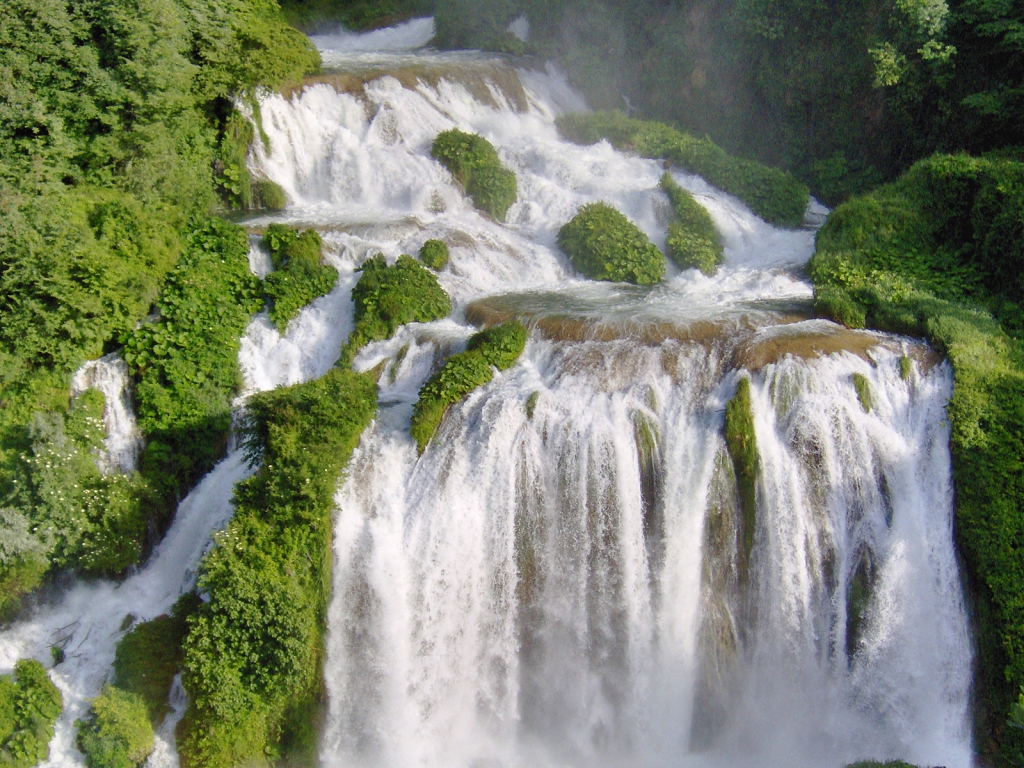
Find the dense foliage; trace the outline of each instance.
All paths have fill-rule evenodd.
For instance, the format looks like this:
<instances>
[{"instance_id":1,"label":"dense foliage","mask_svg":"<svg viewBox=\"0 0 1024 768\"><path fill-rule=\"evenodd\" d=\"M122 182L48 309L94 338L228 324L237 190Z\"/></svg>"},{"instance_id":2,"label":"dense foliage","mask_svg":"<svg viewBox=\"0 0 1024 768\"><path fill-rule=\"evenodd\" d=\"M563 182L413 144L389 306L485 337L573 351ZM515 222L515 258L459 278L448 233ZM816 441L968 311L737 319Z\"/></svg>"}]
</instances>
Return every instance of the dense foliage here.
<instances>
[{"instance_id":1,"label":"dense foliage","mask_svg":"<svg viewBox=\"0 0 1024 768\"><path fill-rule=\"evenodd\" d=\"M322 246L320 235L314 230L305 230L300 234L294 229L281 225L271 224L262 238L270 253L276 270L265 278L263 285L264 295L270 303L269 314L280 331L284 333L290 321L298 314L300 309L315 299L328 293L337 282L338 272L333 266L321 264Z\"/></svg>"},{"instance_id":2,"label":"dense foliage","mask_svg":"<svg viewBox=\"0 0 1024 768\"><path fill-rule=\"evenodd\" d=\"M134 768L142 764L154 748L154 732L148 716L145 704L140 696L112 686L106 686L99 697L93 700L89 715L85 721L78 721L77 745L85 756L87 768Z\"/></svg>"},{"instance_id":3,"label":"dense foliage","mask_svg":"<svg viewBox=\"0 0 1024 768\"><path fill-rule=\"evenodd\" d=\"M666 245L667 254L680 269L696 268L707 275L712 275L724 259L724 250L710 215L705 208L698 203L690 193L674 181L670 174L664 173L659 185L669 198L674 214L669 224Z\"/></svg>"},{"instance_id":4,"label":"dense foliage","mask_svg":"<svg viewBox=\"0 0 1024 768\"><path fill-rule=\"evenodd\" d=\"M191 702L178 737L183 766L232 766L277 754L282 743L294 750L315 751L315 739L310 743L309 703L320 696L323 645L330 581L332 500L341 472L376 411L377 386L372 376L336 367L319 380L256 395L248 401L243 442L252 462L263 462L257 474L235 486L235 515L203 562L199 586L209 599L188 622L183 682Z\"/></svg>"},{"instance_id":5,"label":"dense foliage","mask_svg":"<svg viewBox=\"0 0 1024 768\"><path fill-rule=\"evenodd\" d=\"M558 118L559 129L566 138L582 143L593 143L605 138L619 149L634 150L645 157L666 159L692 173L698 174L715 186L741 199L756 214L767 221L781 226L796 227L802 222L808 203L808 189L789 174L753 161L731 156L708 139L698 139L661 123L633 119L620 112L596 112L592 113L571 113Z\"/></svg>"},{"instance_id":6,"label":"dense foliage","mask_svg":"<svg viewBox=\"0 0 1024 768\"><path fill-rule=\"evenodd\" d=\"M370 29L399 22L410 17L429 15L433 6L432 0L281 0L282 12L289 23L309 34L335 32L339 26L352 30Z\"/></svg>"},{"instance_id":7,"label":"dense foliage","mask_svg":"<svg viewBox=\"0 0 1024 768\"><path fill-rule=\"evenodd\" d=\"M448 169L472 199L476 207L503 222L507 212L516 199L518 192L515 174L503 166L493 145L481 136L452 129L438 134L432 145L431 155Z\"/></svg>"},{"instance_id":8,"label":"dense foliage","mask_svg":"<svg viewBox=\"0 0 1024 768\"><path fill-rule=\"evenodd\" d=\"M576 269L591 279L647 285L659 282L665 274L665 258L642 231L626 217L614 208L602 202L583 205L571 221L560 227L557 238L559 247L565 252Z\"/></svg>"},{"instance_id":9,"label":"dense foliage","mask_svg":"<svg viewBox=\"0 0 1024 768\"><path fill-rule=\"evenodd\" d=\"M21 660L16 663L13 676L7 675L0 676L0 763L11 768L31 768L49 757L49 744L54 734L53 727L63 708L62 696L39 662L32 660Z\"/></svg>"},{"instance_id":10,"label":"dense foliage","mask_svg":"<svg viewBox=\"0 0 1024 768\"><path fill-rule=\"evenodd\" d=\"M466 351L452 356L439 371L435 374L421 387L418 400L413 409L410 432L422 453L438 427L448 407L457 402L475 389L492 381L494 367L501 371L514 366L525 346L528 332L520 322L514 320L481 331L473 335L468 342Z\"/></svg>"},{"instance_id":11,"label":"dense foliage","mask_svg":"<svg viewBox=\"0 0 1024 768\"><path fill-rule=\"evenodd\" d=\"M897 182L838 207L818 234L818 252L807 267L815 283L816 306L821 314L849 325L926 336L953 364L955 386L949 405L956 500L956 535L963 554L977 614L980 672L978 683L980 749L987 752L998 747L991 739L1002 739L1002 749L1009 755L1021 750L1020 733L1001 727L1024 677L1024 571L1019 544L1024 533L1024 476L1021 471L1024 452L1024 362L1021 343L1022 260L1024 256L1024 165L1006 159L938 156L917 164Z\"/></svg>"},{"instance_id":12,"label":"dense foliage","mask_svg":"<svg viewBox=\"0 0 1024 768\"><path fill-rule=\"evenodd\" d=\"M440 272L447 266L449 259L449 250L447 244L440 240L432 239L426 241L420 249L418 254L420 261L435 271Z\"/></svg>"},{"instance_id":13,"label":"dense foliage","mask_svg":"<svg viewBox=\"0 0 1024 768\"><path fill-rule=\"evenodd\" d=\"M261 307L259 280L250 272L248 261L249 242L244 229L219 219L211 219L192 225L184 236L183 253L157 299L158 318L126 335L123 356L137 382L136 395L139 426L148 441L142 457L142 471L168 506L182 496L223 455L231 420L231 398L239 382L237 361L240 339L253 313Z\"/></svg>"},{"instance_id":14,"label":"dense foliage","mask_svg":"<svg viewBox=\"0 0 1024 768\"><path fill-rule=\"evenodd\" d=\"M379 254L366 260L360 268L361 276L352 292L355 326L341 354L339 365L348 366L365 344L390 338L401 325L412 322L428 322L443 318L451 312L451 299L437 282L437 277L411 256L401 255L393 266L388 266L383 256Z\"/></svg>"}]
</instances>

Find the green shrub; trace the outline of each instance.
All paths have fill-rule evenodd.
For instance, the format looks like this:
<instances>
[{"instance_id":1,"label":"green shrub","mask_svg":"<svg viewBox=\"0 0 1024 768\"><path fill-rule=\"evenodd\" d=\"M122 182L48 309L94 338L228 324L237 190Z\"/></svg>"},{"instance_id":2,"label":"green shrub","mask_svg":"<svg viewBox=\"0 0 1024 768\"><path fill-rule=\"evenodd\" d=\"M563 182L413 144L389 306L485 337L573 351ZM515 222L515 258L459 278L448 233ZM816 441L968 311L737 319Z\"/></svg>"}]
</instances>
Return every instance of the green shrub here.
<instances>
[{"instance_id":1,"label":"green shrub","mask_svg":"<svg viewBox=\"0 0 1024 768\"><path fill-rule=\"evenodd\" d=\"M1020 246L1005 242L1002 232L1012 231L1023 210L1022 164L1002 159L937 156L917 164L897 181L837 207L817 235L817 252L808 265L819 311L853 325L925 336L953 364L954 388L948 406L956 499L956 534L978 615L979 673L977 679L978 722L984 734L1000 727L1024 677L1024 566L1017 545L1024 533L1024 479L1018 470L1024 457L1024 361L1019 333L1012 324L1001 324L988 308L1001 309L1019 296ZM1002 732L1003 751L1019 750L1021 742L1015 731ZM989 247L997 241L1001 257Z\"/></svg>"},{"instance_id":2,"label":"green shrub","mask_svg":"<svg viewBox=\"0 0 1024 768\"><path fill-rule=\"evenodd\" d=\"M710 215L704 207L700 205L688 191L679 186L669 173L662 175L660 186L670 199L674 216L668 227L667 254L680 269L696 268L707 275L712 275L724 259L724 251Z\"/></svg>"},{"instance_id":3,"label":"green shrub","mask_svg":"<svg viewBox=\"0 0 1024 768\"><path fill-rule=\"evenodd\" d=\"M254 203L257 207L275 211L286 209L288 201L287 196L283 188L274 182L266 179L258 179L253 182L253 193Z\"/></svg>"},{"instance_id":4,"label":"green shrub","mask_svg":"<svg viewBox=\"0 0 1024 768\"><path fill-rule=\"evenodd\" d=\"M528 332L520 322L514 320L481 331L471 337L465 352L454 355L421 387L418 400L413 409L410 432L422 454L441 421L448 407L457 402L475 389L488 383L493 377L493 368L505 370L515 365L525 346Z\"/></svg>"},{"instance_id":5,"label":"green shrub","mask_svg":"<svg viewBox=\"0 0 1024 768\"><path fill-rule=\"evenodd\" d=\"M430 268L437 272L441 271L447 266L449 259L449 252L447 244L440 240L432 239L425 242L418 254L420 261Z\"/></svg>"},{"instance_id":6,"label":"green shrub","mask_svg":"<svg viewBox=\"0 0 1024 768\"><path fill-rule=\"evenodd\" d=\"M361 277L352 291L355 326L341 354L339 365L349 366L361 348L371 341L380 341L391 337L400 326L412 322L429 322L443 318L451 312L451 300L440 286L435 275L409 255L401 255L394 266L388 266L383 256L379 254L366 260L360 268Z\"/></svg>"},{"instance_id":7,"label":"green shrub","mask_svg":"<svg viewBox=\"0 0 1024 768\"><path fill-rule=\"evenodd\" d=\"M438 134L432 145L431 154L449 170L473 200L476 207L503 222L507 211L517 198L517 186L515 174L503 166L496 150L486 139L478 135L452 129Z\"/></svg>"},{"instance_id":8,"label":"green shrub","mask_svg":"<svg viewBox=\"0 0 1024 768\"><path fill-rule=\"evenodd\" d=\"M232 766L272 754L279 743L293 741L288 713L319 697L327 603L329 599L333 497L340 475L366 426L376 413L377 388L373 376L336 367L319 380L256 395L248 401L242 440L251 462L263 462L257 474L235 486L235 515L202 564L199 586L210 597L189 620L182 680L191 702L178 735L183 765Z\"/></svg>"},{"instance_id":9,"label":"green shrub","mask_svg":"<svg viewBox=\"0 0 1024 768\"><path fill-rule=\"evenodd\" d=\"M193 593L189 593L178 600L171 613L137 625L120 640L115 651L114 670L114 685L119 689L138 696L145 706L151 723L157 727L171 710L168 700L173 679L181 670L184 657L183 643L187 633L187 618L199 609L200 599Z\"/></svg>"},{"instance_id":10,"label":"green shrub","mask_svg":"<svg viewBox=\"0 0 1024 768\"><path fill-rule=\"evenodd\" d=\"M220 458L225 448L231 420L230 402L240 380L237 361L240 339L253 313L261 307L260 282L250 271L248 261L249 242L244 229L216 218L194 224L186 235L184 254L163 287L157 302L159 320L144 324L127 336L122 354L137 382L136 398L140 428L148 441L141 460L142 471L163 501L162 515L169 513L174 503Z\"/></svg>"},{"instance_id":11,"label":"green shrub","mask_svg":"<svg viewBox=\"0 0 1024 768\"><path fill-rule=\"evenodd\" d=\"M316 230L307 230L299 234L295 230L279 225L270 225L264 237L264 243L270 251L276 271L268 275L263 282L264 294L271 304L269 315L280 331L284 333L289 323L305 305L329 292L337 282L338 272L333 266L321 264L322 242Z\"/></svg>"},{"instance_id":12,"label":"green shrub","mask_svg":"<svg viewBox=\"0 0 1024 768\"><path fill-rule=\"evenodd\" d=\"M618 149L635 151L645 157L666 159L703 178L713 185L739 198L749 206L754 213L769 222L781 226L796 227L801 224L808 205L809 195L807 188L788 173L748 160L731 156L708 139L698 139L660 123L629 118L619 112L595 112L591 113L572 113L558 118L558 127L567 140L588 144L605 138Z\"/></svg>"},{"instance_id":13,"label":"green shrub","mask_svg":"<svg viewBox=\"0 0 1024 768\"><path fill-rule=\"evenodd\" d=\"M591 279L647 285L657 283L663 278L665 270L665 257L628 218L607 204L599 202L582 206L574 218L558 231L558 246L566 252L575 268Z\"/></svg>"},{"instance_id":14,"label":"green shrub","mask_svg":"<svg viewBox=\"0 0 1024 768\"><path fill-rule=\"evenodd\" d=\"M141 764L154 749L154 733L142 697L108 685L101 695L93 701L89 716L85 721L76 721L79 729L77 744L85 756L88 768L133 768Z\"/></svg>"},{"instance_id":15,"label":"green shrub","mask_svg":"<svg viewBox=\"0 0 1024 768\"><path fill-rule=\"evenodd\" d=\"M743 571L745 575L753 545L756 526L756 487L760 466L756 440L749 378L744 377L739 380L736 393L727 404L725 414L725 435L727 447L732 460L737 481L742 512L744 553L743 560Z\"/></svg>"},{"instance_id":16,"label":"green shrub","mask_svg":"<svg viewBox=\"0 0 1024 768\"><path fill-rule=\"evenodd\" d=\"M62 710L63 704L60 692L52 682L41 664L33 660L21 660L16 663L13 677L8 675L0 676L0 763L13 768L31 768L49 757L49 744L54 734L53 727Z\"/></svg>"}]
</instances>

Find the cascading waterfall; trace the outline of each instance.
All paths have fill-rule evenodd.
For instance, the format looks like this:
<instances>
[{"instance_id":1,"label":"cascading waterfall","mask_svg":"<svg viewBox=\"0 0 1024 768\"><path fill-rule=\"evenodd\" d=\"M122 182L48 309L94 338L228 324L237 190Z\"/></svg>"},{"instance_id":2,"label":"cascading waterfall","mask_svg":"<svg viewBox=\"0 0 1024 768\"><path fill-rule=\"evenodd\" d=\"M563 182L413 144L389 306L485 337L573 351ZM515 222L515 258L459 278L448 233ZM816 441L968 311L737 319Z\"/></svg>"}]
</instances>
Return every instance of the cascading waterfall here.
<instances>
[{"instance_id":1,"label":"cascading waterfall","mask_svg":"<svg viewBox=\"0 0 1024 768\"><path fill-rule=\"evenodd\" d=\"M107 433L102 451L96 458L98 467L106 474L118 471L131 472L136 468L141 442L141 436L134 416L128 368L124 361L115 353L96 360L89 361L82 365L72 378L70 395L73 397L89 389L97 389L105 396L104 421Z\"/></svg>"},{"instance_id":2,"label":"cascading waterfall","mask_svg":"<svg viewBox=\"0 0 1024 768\"><path fill-rule=\"evenodd\" d=\"M391 261L436 237L450 244L451 264L438 278L456 304L452 319L402 328L392 340L368 346L355 361L360 371L380 367L380 414L363 438L339 491L325 681L329 697L319 756L326 766L694 765L835 767L867 757L964 768L972 763L968 718L971 648L952 540L952 493L945 407L952 385L950 369L917 343L809 319L811 288L799 274L824 211L812 205L804 230L778 231L696 176L670 171L709 210L725 246L726 262L715 277L674 270L653 290L582 281L554 245L557 231L583 203L602 199L625 213L661 247L670 210L657 186L662 164L614 151L606 142L585 148L562 141L553 123L559 113L586 107L555 69L517 69L506 58L416 50L429 39L429 19L390 30L316 38L329 70L290 95L260 94L264 143L253 148L251 170L282 185L291 202L285 212L250 222L256 231L271 220L318 228L340 279L334 290L305 309L283 335L261 313L241 341L244 394L315 378L329 369L352 325L351 291L364 258L380 251ZM0 635L0 669L61 644L68 660L51 671L67 702L47 765L79 765L72 724L108 676L123 617L153 618L190 587L212 532L228 520L233 484L249 472L233 452L182 503L172 528L147 565L123 583L83 583ZM466 319L495 321L513 315L531 324L531 339L520 363L452 408L422 457L407 433L419 386L473 331ZM478 213L428 151L434 135L454 126L486 136L518 178L519 198L502 225ZM753 545L746 553L734 470L723 437L723 411L741 376L750 376L760 466ZM174 766L173 715L165 723L151 765ZM872 396L869 410L858 400L853 374L866 377ZM259 275L271 267L255 242L250 263ZM916 362L909 378L899 375L904 354ZM173 704L179 718L184 696L176 687Z\"/></svg>"}]
</instances>

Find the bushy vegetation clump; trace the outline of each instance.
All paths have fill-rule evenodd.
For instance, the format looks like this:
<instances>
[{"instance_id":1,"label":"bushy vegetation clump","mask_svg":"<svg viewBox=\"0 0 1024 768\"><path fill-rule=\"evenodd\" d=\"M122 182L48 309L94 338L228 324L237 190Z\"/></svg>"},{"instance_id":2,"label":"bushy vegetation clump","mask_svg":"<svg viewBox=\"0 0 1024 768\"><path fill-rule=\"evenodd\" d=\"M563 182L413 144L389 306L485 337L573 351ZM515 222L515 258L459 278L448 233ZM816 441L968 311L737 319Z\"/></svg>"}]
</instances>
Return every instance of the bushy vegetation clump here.
<instances>
[{"instance_id":1,"label":"bushy vegetation clump","mask_svg":"<svg viewBox=\"0 0 1024 768\"><path fill-rule=\"evenodd\" d=\"M710 215L705 208L698 203L690 193L674 181L670 174L666 173L661 178L660 185L672 204L673 216L668 228L666 249L669 256L680 269L696 268L707 275L712 275L724 259L724 250Z\"/></svg>"},{"instance_id":2,"label":"bushy vegetation clump","mask_svg":"<svg viewBox=\"0 0 1024 768\"><path fill-rule=\"evenodd\" d=\"M514 365L523 351L527 338L527 331L521 323L513 320L481 331L473 335L468 342L466 351L452 356L441 369L421 387L418 400L413 409L410 432L422 453L438 427L448 407L457 402L475 389L490 382L493 377L493 369L506 370Z\"/></svg>"},{"instance_id":3,"label":"bushy vegetation clump","mask_svg":"<svg viewBox=\"0 0 1024 768\"><path fill-rule=\"evenodd\" d=\"M319 380L256 395L249 400L243 432L245 448L252 462L262 462L258 473L235 486L235 515L202 564L199 587L209 598L190 619L182 680L191 701L178 735L183 764L224 768L277 755L280 743L296 744L295 734L309 732L309 702L319 698L327 603L329 598L333 496L342 471L377 409L377 386L372 376L336 367ZM315 744L298 739L303 749L315 750Z\"/></svg>"},{"instance_id":4,"label":"bushy vegetation clump","mask_svg":"<svg viewBox=\"0 0 1024 768\"><path fill-rule=\"evenodd\" d=\"M664 277L665 260L663 255L641 230L619 211L602 202L583 205L574 218L558 230L558 246L566 253L575 268L591 279L647 285L657 283Z\"/></svg>"},{"instance_id":5,"label":"bushy vegetation clump","mask_svg":"<svg viewBox=\"0 0 1024 768\"><path fill-rule=\"evenodd\" d=\"M300 309L315 299L328 293L337 282L338 272L332 265L321 264L322 246L320 235L312 229L299 233L294 229L281 225L271 224L262 239L270 252L275 270L264 279L263 286L264 294L270 303L269 315L281 333L285 332L289 322L298 314Z\"/></svg>"},{"instance_id":6,"label":"bushy vegetation clump","mask_svg":"<svg viewBox=\"0 0 1024 768\"><path fill-rule=\"evenodd\" d=\"M140 696L108 685L99 697L93 700L88 717L83 721L76 721L78 728L77 745L84 754L88 768L134 768L142 764L154 748L154 733L145 704Z\"/></svg>"},{"instance_id":7,"label":"bushy vegetation clump","mask_svg":"<svg viewBox=\"0 0 1024 768\"><path fill-rule=\"evenodd\" d=\"M0 763L11 768L31 768L49 757L49 745L54 733L54 725L63 708L62 696L38 661L22 659L16 663L13 675L0 675Z\"/></svg>"},{"instance_id":8,"label":"bushy vegetation clump","mask_svg":"<svg viewBox=\"0 0 1024 768\"><path fill-rule=\"evenodd\" d=\"M756 489L760 465L755 433L750 381L746 376L738 380L736 393L727 403L725 413L725 435L727 448L732 460L737 482L742 510L744 552L742 560L745 569L753 546L756 527Z\"/></svg>"},{"instance_id":9,"label":"bushy vegetation clump","mask_svg":"<svg viewBox=\"0 0 1024 768\"><path fill-rule=\"evenodd\" d=\"M620 112L594 112L590 113L571 113L558 118L559 129L568 140L586 144L606 139L616 148L635 151L644 157L663 158L688 171L699 175L716 187L741 199L758 216L773 224L796 228L803 220L809 199L808 188L788 173L747 159L731 156L708 139L698 139L661 123L630 118Z\"/></svg>"},{"instance_id":10,"label":"bushy vegetation clump","mask_svg":"<svg viewBox=\"0 0 1024 768\"><path fill-rule=\"evenodd\" d=\"M433 270L437 272L441 271L447 266L449 259L449 250L447 244L442 240L432 239L425 242L420 249L418 254L420 261Z\"/></svg>"},{"instance_id":11,"label":"bushy vegetation clump","mask_svg":"<svg viewBox=\"0 0 1024 768\"><path fill-rule=\"evenodd\" d=\"M341 26L351 30L373 29L400 22L410 17L430 15L435 4L431 0L357 0L345 2L334 0L281 0L282 14L289 23L308 34L329 33L334 32Z\"/></svg>"},{"instance_id":12,"label":"bushy vegetation clump","mask_svg":"<svg viewBox=\"0 0 1024 768\"><path fill-rule=\"evenodd\" d=\"M148 441L142 456L142 472L168 506L182 496L223 455L231 421L230 402L239 382L237 358L241 337L251 317L261 307L260 282L250 271L248 261L249 242L245 230L217 218L195 223L184 237L184 252L157 299L158 317L128 334L122 354L135 379L139 426Z\"/></svg>"},{"instance_id":13,"label":"bushy vegetation clump","mask_svg":"<svg viewBox=\"0 0 1024 768\"><path fill-rule=\"evenodd\" d=\"M493 145L481 136L452 129L438 134L431 147L431 155L448 169L473 200L475 206L500 221L504 221L507 212L516 199L518 192L515 173L503 166Z\"/></svg>"},{"instance_id":14,"label":"bushy vegetation clump","mask_svg":"<svg viewBox=\"0 0 1024 768\"><path fill-rule=\"evenodd\" d=\"M819 313L847 325L924 336L953 363L954 389L948 407L956 498L956 531L978 615L980 729L1000 728L1024 676L1024 566L1018 547L1024 532L1024 480L1019 469L1024 456L1024 360L1019 303L1024 297L1024 239L1024 165L1011 160L960 156L936 156L917 164L895 183L837 207L817 236L817 252L808 265ZM1013 729L1003 732L1003 750L1020 750L1020 738Z\"/></svg>"},{"instance_id":15,"label":"bushy vegetation clump","mask_svg":"<svg viewBox=\"0 0 1024 768\"><path fill-rule=\"evenodd\" d=\"M412 322L430 322L447 316L451 311L451 302L448 295L439 284L435 275L410 255L401 255L393 266L388 265L383 255L379 254L366 260L360 268L361 276L352 292L355 326L341 354L339 365L349 366L361 348L371 341L380 341L391 337L400 326Z\"/></svg>"}]
</instances>

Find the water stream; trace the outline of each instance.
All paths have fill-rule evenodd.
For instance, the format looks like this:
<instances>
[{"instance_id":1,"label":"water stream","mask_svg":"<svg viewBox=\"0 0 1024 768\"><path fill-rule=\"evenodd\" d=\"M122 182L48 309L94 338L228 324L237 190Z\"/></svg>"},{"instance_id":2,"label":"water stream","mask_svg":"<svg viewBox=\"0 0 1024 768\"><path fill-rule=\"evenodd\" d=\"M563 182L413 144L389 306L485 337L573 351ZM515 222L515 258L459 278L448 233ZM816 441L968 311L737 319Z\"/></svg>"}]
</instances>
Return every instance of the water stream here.
<instances>
[{"instance_id":1,"label":"water stream","mask_svg":"<svg viewBox=\"0 0 1024 768\"><path fill-rule=\"evenodd\" d=\"M617 207L662 247L670 209L657 185L663 166L599 144L585 148L562 141L553 122L558 113L586 107L557 70L477 53L439 54L428 50L429 19L386 31L318 37L327 70L293 93L260 95L265 144L253 147L251 169L281 185L291 201L285 212L249 221L254 233L272 220L317 228L340 275L336 289L304 310L282 336L264 314L253 319L239 353L247 393L319 377L332 365L352 323L351 291L364 258L381 251L390 261L436 237L450 244L451 265L438 277L456 306L449 320L402 328L393 340L368 346L355 361L361 371L382 365L379 417L365 434L337 494L334 573L325 677L330 698L319 756L324 766L816 766L834 768L864 757L963 768L972 764L968 718L971 648L952 539L952 493L945 405L953 385L949 366L913 340L844 330L810 316L811 287L801 273L824 210L812 205L805 228L779 231L697 177L672 173L709 210L725 246L726 262L715 277L675 269L653 290L581 280L554 244L557 230L585 203L601 199ZM233 452L184 501L167 537L143 569L123 583L84 583L0 635L0 669L64 644L68 660L51 671L67 702L47 765L80 764L71 726L108 675L123 617L156 617L194 583L197 561L230 514L231 486L248 471ZM527 321L532 333L521 362L453 408L422 457L407 432L418 388L444 356L463 347L474 326L513 316ZM428 151L437 132L454 126L486 136L517 175L520 196L503 225L479 214ZM753 547L745 555L735 479L723 438L723 411L741 376L750 376L760 465ZM167 725L153 765L177 764ZM870 411L858 400L852 376L866 376L872 395ZM266 258L254 243L253 271L266 271ZM914 361L910 377L900 376L902 355Z\"/></svg>"}]
</instances>

